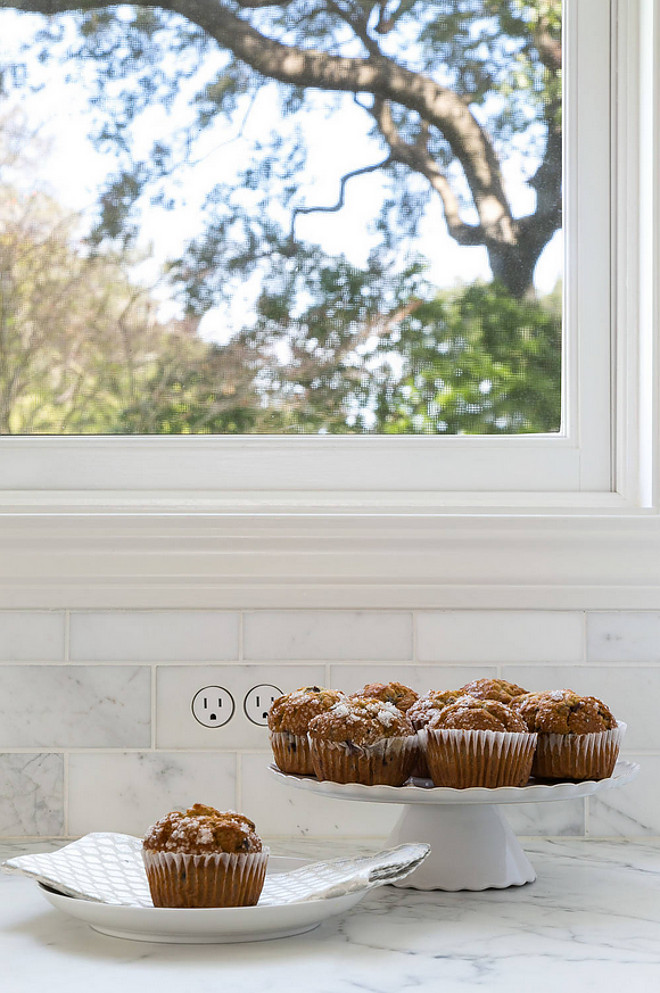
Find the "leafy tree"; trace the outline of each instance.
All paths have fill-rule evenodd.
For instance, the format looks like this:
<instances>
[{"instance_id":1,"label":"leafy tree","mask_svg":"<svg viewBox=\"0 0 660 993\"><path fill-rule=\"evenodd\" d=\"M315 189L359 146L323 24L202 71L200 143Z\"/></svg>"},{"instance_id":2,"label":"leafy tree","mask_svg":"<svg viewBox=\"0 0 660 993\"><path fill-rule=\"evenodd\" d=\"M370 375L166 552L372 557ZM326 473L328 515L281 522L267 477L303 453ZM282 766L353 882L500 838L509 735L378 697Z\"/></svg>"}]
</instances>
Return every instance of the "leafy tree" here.
<instances>
[{"instance_id":1,"label":"leafy tree","mask_svg":"<svg viewBox=\"0 0 660 993\"><path fill-rule=\"evenodd\" d=\"M377 395L378 430L387 433L412 433L475 434L548 432L559 431L561 412L560 392L561 320L552 304L515 300L501 284L475 285L455 291L446 292L416 308L382 344L382 349L395 348L406 360L399 380L383 384Z\"/></svg>"},{"instance_id":2,"label":"leafy tree","mask_svg":"<svg viewBox=\"0 0 660 993\"><path fill-rule=\"evenodd\" d=\"M96 101L107 113L97 139L119 150L121 164L103 195L96 237L130 238L136 231L136 208L147 189L164 203L171 194L158 180L175 171L191 146L191 135L211 127L221 114L231 116L276 82L285 114L345 112L349 104L360 108L374 149L374 160L337 179L338 202L324 206L310 202L304 188L305 141L301 130L287 138L264 127L237 191L219 187L211 192L208 207L211 222L176 271L197 309L208 307L232 274L249 272L274 253L293 255L297 249L296 222L304 213L342 208L346 184L357 175L380 171L390 184L379 223L383 247L400 251L401 237L415 228L430 196L440 198L448 231L460 246L485 246L494 278L518 299L530 293L536 261L561 222L560 0L295 0L163 0L152 6L117 7L112 0L0 0L0 8L52 15L71 13L79 31L72 55L91 57L99 70ZM158 138L148 155L136 161L131 146L131 130L155 101L172 107L179 93L197 85L196 114L187 133ZM533 211L518 217L505 182L502 161L511 150L528 157L527 185L535 195ZM60 33L61 21L53 16L43 27L41 57L46 60L68 44Z\"/></svg>"}]
</instances>

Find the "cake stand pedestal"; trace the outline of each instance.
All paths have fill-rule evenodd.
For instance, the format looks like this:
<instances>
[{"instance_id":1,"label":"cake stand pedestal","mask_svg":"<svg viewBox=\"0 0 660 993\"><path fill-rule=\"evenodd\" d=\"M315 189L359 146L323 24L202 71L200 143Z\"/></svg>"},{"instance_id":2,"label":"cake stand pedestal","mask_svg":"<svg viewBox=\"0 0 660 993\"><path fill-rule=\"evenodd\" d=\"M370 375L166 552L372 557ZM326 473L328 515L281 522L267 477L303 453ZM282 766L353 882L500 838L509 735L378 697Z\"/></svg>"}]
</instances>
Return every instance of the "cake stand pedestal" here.
<instances>
[{"instance_id":1,"label":"cake stand pedestal","mask_svg":"<svg viewBox=\"0 0 660 993\"><path fill-rule=\"evenodd\" d=\"M521 885L535 880L536 873L500 810L501 806L513 803L546 802L581 798L624 785L634 779L640 770L636 763L619 760L611 778L597 781L546 783L532 781L523 787L453 789L433 786L429 781L413 780L401 787L343 784L284 774L274 764L269 768L279 779L308 792L345 800L403 804L403 811L387 842L387 848L410 842L428 842L432 853L417 870L396 885L421 890L472 891Z\"/></svg>"}]
</instances>

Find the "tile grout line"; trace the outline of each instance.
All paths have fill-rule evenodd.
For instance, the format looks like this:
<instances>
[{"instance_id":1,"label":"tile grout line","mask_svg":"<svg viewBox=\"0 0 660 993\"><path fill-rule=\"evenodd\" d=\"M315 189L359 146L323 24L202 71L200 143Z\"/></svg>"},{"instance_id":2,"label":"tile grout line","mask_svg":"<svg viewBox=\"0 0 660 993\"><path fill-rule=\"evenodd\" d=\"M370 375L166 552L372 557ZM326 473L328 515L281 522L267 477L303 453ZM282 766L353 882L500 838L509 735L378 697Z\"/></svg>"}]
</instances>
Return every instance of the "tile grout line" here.
<instances>
[{"instance_id":1,"label":"tile grout line","mask_svg":"<svg viewBox=\"0 0 660 993\"><path fill-rule=\"evenodd\" d=\"M70 639L71 617L71 612L67 609L64 614L64 659L66 662L70 662Z\"/></svg>"},{"instance_id":2,"label":"tile grout line","mask_svg":"<svg viewBox=\"0 0 660 993\"><path fill-rule=\"evenodd\" d=\"M151 697L150 702L150 751L156 751L156 735L157 703L156 693L157 683L157 665L151 665L150 693Z\"/></svg>"},{"instance_id":3,"label":"tile grout line","mask_svg":"<svg viewBox=\"0 0 660 993\"><path fill-rule=\"evenodd\" d=\"M63 794L64 816L64 836L69 837L69 763L69 753L65 752L63 755Z\"/></svg>"}]
</instances>

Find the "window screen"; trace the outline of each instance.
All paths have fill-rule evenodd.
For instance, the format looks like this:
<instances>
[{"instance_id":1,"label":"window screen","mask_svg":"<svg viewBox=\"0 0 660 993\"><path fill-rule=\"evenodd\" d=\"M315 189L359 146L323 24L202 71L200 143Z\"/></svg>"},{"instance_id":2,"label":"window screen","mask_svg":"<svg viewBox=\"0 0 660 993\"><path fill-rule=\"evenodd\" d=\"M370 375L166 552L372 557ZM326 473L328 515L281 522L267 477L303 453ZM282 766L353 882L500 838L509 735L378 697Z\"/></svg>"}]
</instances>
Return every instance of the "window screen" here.
<instances>
[{"instance_id":1,"label":"window screen","mask_svg":"<svg viewBox=\"0 0 660 993\"><path fill-rule=\"evenodd\" d=\"M100 5L93 11L57 11L59 1L15 3L0 1L0 434L496 434L557 432L560 426L562 256L561 7L559 0L214 0L149 7Z\"/></svg>"}]
</instances>

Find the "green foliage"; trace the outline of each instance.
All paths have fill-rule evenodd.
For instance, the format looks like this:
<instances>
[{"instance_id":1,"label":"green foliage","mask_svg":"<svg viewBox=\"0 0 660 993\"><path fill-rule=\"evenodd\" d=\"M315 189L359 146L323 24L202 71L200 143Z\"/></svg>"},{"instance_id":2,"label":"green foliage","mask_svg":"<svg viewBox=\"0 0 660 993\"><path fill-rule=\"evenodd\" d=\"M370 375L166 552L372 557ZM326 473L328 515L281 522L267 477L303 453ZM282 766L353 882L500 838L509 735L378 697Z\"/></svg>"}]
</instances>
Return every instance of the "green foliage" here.
<instances>
[{"instance_id":1,"label":"green foliage","mask_svg":"<svg viewBox=\"0 0 660 993\"><path fill-rule=\"evenodd\" d=\"M395 349L405 362L403 374L397 382L385 384L377 397L378 429L384 433L501 434L559 431L561 416L560 380L561 372L561 320L552 304L514 299L501 285L476 285L438 295L434 300L419 305L381 347Z\"/></svg>"}]
</instances>

